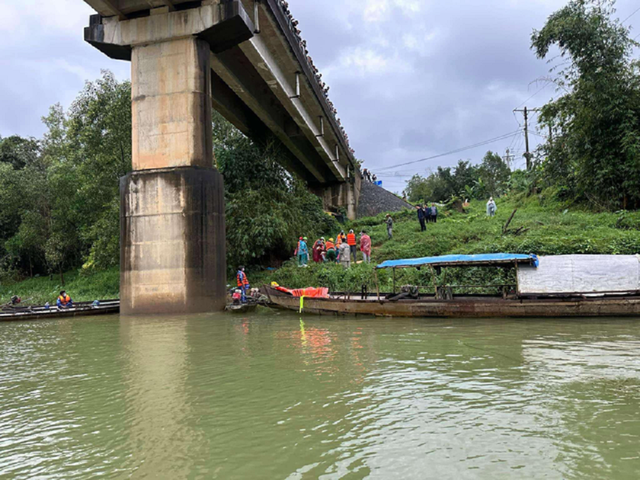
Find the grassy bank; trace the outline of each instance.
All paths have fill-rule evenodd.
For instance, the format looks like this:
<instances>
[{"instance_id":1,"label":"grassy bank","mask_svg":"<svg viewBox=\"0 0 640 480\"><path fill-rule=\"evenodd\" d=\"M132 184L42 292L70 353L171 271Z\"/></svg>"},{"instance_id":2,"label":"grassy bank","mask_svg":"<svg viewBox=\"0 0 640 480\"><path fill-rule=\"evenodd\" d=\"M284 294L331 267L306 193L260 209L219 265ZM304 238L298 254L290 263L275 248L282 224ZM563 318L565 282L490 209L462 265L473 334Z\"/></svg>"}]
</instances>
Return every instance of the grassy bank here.
<instances>
[{"instance_id":1,"label":"grassy bank","mask_svg":"<svg viewBox=\"0 0 640 480\"><path fill-rule=\"evenodd\" d=\"M326 286L332 290L358 292L363 284L375 292L374 265L388 259L408 258L456 253L465 254L503 252L545 255L562 254L635 254L640 252L640 212L599 213L579 208L569 208L543 196L519 197L498 200L498 214L493 218L486 218L484 202L473 202L465 212L441 211L437 224L429 224L426 232L421 232L415 211L394 214L394 238L388 240L383 215L359 220L345 226L358 232L364 228L371 235L373 246L373 265L355 265L347 271L335 264L313 264L306 268L298 268L294 260L287 262L278 270L249 270L248 275L252 285L257 286L274 281L289 287ZM58 292L64 287L76 301L118 297L119 273L115 269L86 275L71 271L65 275L66 283L62 288L58 276L28 279L22 282L0 285L0 300L7 301L13 293L19 295L29 303L55 302ZM505 272L485 269L470 269L454 272L449 268L448 276L437 279L441 283L489 283L497 285L512 281ZM403 270L397 279L399 285L405 283L428 285L434 283L429 270ZM382 290L391 291L392 277L389 271L379 271L378 275ZM515 208L518 209L507 231L503 232L504 226ZM338 232L324 232L325 238L335 237ZM234 286L235 277L228 281Z\"/></svg>"},{"instance_id":2,"label":"grassy bank","mask_svg":"<svg viewBox=\"0 0 640 480\"><path fill-rule=\"evenodd\" d=\"M98 299L108 299L119 298L119 272L117 268L88 274L81 274L77 271L69 272L64 275L65 282L62 286L59 275L32 278L19 282L0 283L0 302L5 303L14 295L22 297L24 305L41 305L47 302L54 304L61 290L66 290L74 301L92 301Z\"/></svg>"},{"instance_id":3,"label":"grassy bank","mask_svg":"<svg viewBox=\"0 0 640 480\"><path fill-rule=\"evenodd\" d=\"M372 237L374 264L390 259L421 257L454 253L465 254L502 252L547 255L572 254L635 254L640 252L640 212L599 213L580 208L570 208L541 196L499 199L497 215L491 219L485 215L485 202L474 201L465 212L442 211L437 224L429 224L426 232L421 232L416 213L409 211L394 215L394 237L389 241L384 224L384 215L359 220L347 226L358 232L364 227ZM298 268L294 262L288 262L280 269L260 281L271 280L296 288L314 285L328 286L335 290L359 291L360 285L367 284L371 290L375 286L372 267L361 265L346 272L338 265L314 265L306 269ZM487 275L486 269L467 269L470 271L451 273L446 282L479 281L498 284L509 279L503 277L504 271ZM425 285L433 283L429 273L406 270L397 281ZM383 289L389 289L392 281L388 272L380 272L380 282ZM517 211L506 232L502 230L515 208ZM326 233L333 237L336 232Z\"/></svg>"}]
</instances>

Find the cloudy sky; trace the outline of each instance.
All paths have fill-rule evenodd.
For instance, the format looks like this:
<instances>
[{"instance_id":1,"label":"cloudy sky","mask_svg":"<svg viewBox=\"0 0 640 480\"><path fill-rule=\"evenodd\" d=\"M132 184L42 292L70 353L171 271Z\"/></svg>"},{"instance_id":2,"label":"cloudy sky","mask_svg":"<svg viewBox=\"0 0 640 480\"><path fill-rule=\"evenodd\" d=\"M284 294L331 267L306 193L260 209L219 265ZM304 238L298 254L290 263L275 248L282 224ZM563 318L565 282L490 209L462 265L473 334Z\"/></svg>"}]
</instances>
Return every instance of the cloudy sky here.
<instances>
[{"instance_id":1,"label":"cloudy sky","mask_svg":"<svg viewBox=\"0 0 640 480\"><path fill-rule=\"evenodd\" d=\"M312 56L331 88L330 95L349 134L352 146L370 169L379 174L388 190L401 191L406 179L415 173L425 174L439 166L453 165L461 158L477 162L489 148L503 153L508 147L517 155L516 166L521 166L524 143L522 134L460 153L396 169L387 167L444 153L518 131L523 119L512 112L515 107L539 107L556 94L553 87L535 81L548 75L549 65L535 58L529 48L531 31L543 26L546 18L566 2L561 0L289 0L292 12L298 19ZM93 11L80 0L0 0L0 135L42 136L44 129L41 118L52 104L59 102L67 108L86 81L98 78L101 69L111 69L119 79L129 78L129 64L109 59L83 42L83 29ZM624 20L639 7L637 0L618 0L617 15ZM640 34L640 15L639 11L625 22ZM533 134L532 143L544 139Z\"/></svg>"}]
</instances>

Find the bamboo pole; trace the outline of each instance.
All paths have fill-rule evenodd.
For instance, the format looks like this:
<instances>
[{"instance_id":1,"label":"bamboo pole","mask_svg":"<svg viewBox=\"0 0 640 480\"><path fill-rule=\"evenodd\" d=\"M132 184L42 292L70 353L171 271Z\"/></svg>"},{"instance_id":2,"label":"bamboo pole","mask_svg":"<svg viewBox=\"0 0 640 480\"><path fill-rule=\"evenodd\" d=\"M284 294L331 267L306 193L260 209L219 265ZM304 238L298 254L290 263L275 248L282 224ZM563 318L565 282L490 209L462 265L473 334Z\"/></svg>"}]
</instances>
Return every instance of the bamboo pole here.
<instances>
[{"instance_id":1,"label":"bamboo pole","mask_svg":"<svg viewBox=\"0 0 640 480\"><path fill-rule=\"evenodd\" d=\"M374 271L375 276L376 286L377 297L378 303L380 300L380 295L379 282L377 270L376 268Z\"/></svg>"}]
</instances>

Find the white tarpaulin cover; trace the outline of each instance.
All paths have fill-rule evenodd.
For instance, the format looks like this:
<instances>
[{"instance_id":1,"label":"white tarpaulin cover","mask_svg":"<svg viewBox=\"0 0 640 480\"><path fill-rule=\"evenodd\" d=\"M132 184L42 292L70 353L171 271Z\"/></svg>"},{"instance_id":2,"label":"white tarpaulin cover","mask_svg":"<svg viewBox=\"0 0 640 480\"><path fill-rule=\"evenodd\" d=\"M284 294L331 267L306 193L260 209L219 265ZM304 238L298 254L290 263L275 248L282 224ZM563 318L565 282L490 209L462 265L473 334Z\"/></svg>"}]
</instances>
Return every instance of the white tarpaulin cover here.
<instances>
[{"instance_id":1,"label":"white tarpaulin cover","mask_svg":"<svg viewBox=\"0 0 640 480\"><path fill-rule=\"evenodd\" d=\"M636 255L566 255L562 256L540 256L538 268L523 265L518 267L518 285L520 294L551 294L574 293L623 292L636 291L640 290L640 257Z\"/></svg>"}]
</instances>

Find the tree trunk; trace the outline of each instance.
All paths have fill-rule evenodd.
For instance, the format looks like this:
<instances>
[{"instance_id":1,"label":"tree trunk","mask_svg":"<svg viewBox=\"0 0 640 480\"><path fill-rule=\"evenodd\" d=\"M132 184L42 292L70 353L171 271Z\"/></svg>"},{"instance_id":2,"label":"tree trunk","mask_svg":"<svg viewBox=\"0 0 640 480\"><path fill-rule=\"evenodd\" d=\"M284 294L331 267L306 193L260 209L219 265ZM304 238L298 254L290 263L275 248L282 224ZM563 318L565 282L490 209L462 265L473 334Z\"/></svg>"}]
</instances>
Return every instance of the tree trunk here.
<instances>
[{"instance_id":1,"label":"tree trunk","mask_svg":"<svg viewBox=\"0 0 640 480\"><path fill-rule=\"evenodd\" d=\"M65 284L63 272L62 268L61 266L59 270L61 285L63 285L64 286Z\"/></svg>"}]
</instances>

